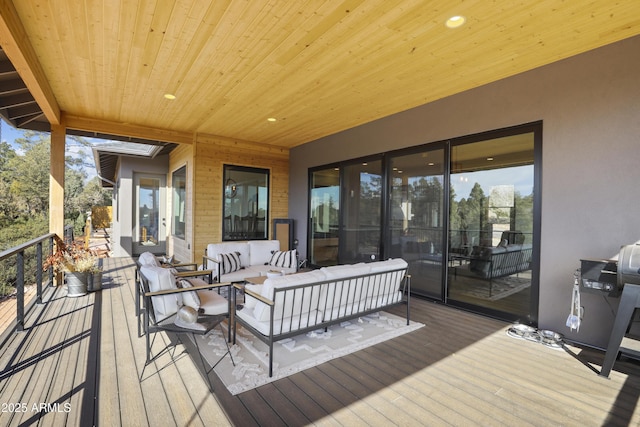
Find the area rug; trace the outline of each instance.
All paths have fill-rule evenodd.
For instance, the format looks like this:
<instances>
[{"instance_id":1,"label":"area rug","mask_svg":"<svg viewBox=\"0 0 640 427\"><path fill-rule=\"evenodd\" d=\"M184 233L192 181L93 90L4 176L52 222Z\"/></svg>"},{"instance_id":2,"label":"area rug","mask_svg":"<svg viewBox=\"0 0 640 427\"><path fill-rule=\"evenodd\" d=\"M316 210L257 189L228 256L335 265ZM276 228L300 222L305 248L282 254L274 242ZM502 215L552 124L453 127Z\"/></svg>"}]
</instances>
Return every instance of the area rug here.
<instances>
[{"instance_id":1,"label":"area rug","mask_svg":"<svg viewBox=\"0 0 640 427\"><path fill-rule=\"evenodd\" d=\"M221 360L214 370L232 395L235 395L323 363L418 329L425 325L415 322L406 323L406 319L383 312L379 312L329 327L327 333L322 329L274 343L273 377L268 377L268 346L238 325L236 344L230 348L236 367L233 366L228 355ZM220 328L216 328L212 333L205 337L197 336L199 348L209 365L214 365L227 350ZM226 338L226 322L223 329Z\"/></svg>"},{"instance_id":2,"label":"area rug","mask_svg":"<svg viewBox=\"0 0 640 427\"><path fill-rule=\"evenodd\" d=\"M476 298L492 301L496 301L517 293L531 286L531 279L522 277L510 276L496 279L491 282L491 293L490 290L490 281L484 280L464 278L461 282L466 283L456 283L454 294L460 294Z\"/></svg>"}]
</instances>

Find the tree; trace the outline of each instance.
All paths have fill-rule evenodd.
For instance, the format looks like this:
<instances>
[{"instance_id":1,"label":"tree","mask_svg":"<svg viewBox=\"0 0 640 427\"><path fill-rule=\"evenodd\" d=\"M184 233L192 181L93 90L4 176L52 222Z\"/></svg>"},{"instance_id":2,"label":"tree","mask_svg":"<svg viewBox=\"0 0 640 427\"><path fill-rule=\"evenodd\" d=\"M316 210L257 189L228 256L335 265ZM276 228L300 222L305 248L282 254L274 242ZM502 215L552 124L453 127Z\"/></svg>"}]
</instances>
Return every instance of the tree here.
<instances>
[{"instance_id":1,"label":"tree","mask_svg":"<svg viewBox=\"0 0 640 427\"><path fill-rule=\"evenodd\" d=\"M7 162L8 169L14 172L9 192L14 199L14 204L20 214L29 215L48 212L49 195L50 145L48 135L28 131L24 132L25 138L20 138L15 141L21 148L24 154L15 156Z\"/></svg>"}]
</instances>

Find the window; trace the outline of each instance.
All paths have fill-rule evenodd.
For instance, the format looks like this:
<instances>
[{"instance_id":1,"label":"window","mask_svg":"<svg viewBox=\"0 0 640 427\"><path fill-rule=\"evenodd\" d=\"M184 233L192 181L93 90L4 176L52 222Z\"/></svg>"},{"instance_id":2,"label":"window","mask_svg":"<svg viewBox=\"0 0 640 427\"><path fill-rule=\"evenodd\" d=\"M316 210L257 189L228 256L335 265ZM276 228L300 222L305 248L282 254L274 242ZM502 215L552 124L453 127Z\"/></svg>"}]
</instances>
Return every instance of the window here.
<instances>
[{"instance_id":1,"label":"window","mask_svg":"<svg viewBox=\"0 0 640 427\"><path fill-rule=\"evenodd\" d=\"M267 239L268 229L269 170L229 165L224 165L224 181L223 196L224 200L223 211L223 240L254 240Z\"/></svg>"},{"instance_id":2,"label":"window","mask_svg":"<svg viewBox=\"0 0 640 427\"><path fill-rule=\"evenodd\" d=\"M184 166L172 173L172 185L173 191L172 196L172 236L185 239L185 228L186 182L186 166Z\"/></svg>"}]
</instances>

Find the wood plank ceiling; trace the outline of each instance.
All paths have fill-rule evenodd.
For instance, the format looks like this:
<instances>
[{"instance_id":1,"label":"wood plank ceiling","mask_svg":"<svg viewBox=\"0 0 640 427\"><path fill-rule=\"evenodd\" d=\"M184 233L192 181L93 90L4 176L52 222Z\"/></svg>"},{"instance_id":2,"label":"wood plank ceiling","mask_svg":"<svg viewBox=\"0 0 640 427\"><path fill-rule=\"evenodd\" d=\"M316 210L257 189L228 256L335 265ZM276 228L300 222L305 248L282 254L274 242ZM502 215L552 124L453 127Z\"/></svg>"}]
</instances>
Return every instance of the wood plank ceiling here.
<instances>
[{"instance_id":1,"label":"wood plank ceiling","mask_svg":"<svg viewBox=\"0 0 640 427\"><path fill-rule=\"evenodd\" d=\"M307 0L303 1L105 0L13 0L1 5L0 43L43 110L49 122L54 121L57 107L68 128L188 143L197 132L285 147L292 147L358 125L640 34L640 2L636 0L561 1L557 0ZM444 22L453 15L465 15L467 22L458 29L445 28ZM16 58L15 40L29 70ZM165 92L176 95L176 100L164 99ZM24 127L35 126L35 121L25 121ZM29 61L29 48L36 56ZM53 96L47 96L48 85Z\"/></svg>"}]
</instances>

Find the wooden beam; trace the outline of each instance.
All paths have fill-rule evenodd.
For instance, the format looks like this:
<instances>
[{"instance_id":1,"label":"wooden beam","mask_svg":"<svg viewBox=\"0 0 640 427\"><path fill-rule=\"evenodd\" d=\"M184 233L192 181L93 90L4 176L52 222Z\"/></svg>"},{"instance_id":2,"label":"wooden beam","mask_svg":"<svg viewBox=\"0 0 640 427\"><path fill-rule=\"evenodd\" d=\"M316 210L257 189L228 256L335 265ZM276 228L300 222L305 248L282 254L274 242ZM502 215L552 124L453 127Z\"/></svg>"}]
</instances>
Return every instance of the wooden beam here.
<instances>
[{"instance_id":1,"label":"wooden beam","mask_svg":"<svg viewBox=\"0 0 640 427\"><path fill-rule=\"evenodd\" d=\"M55 233L62 238L64 235L64 184L65 162L65 146L66 130L64 126L60 125L51 125L50 170L49 209L49 231Z\"/></svg>"},{"instance_id":2,"label":"wooden beam","mask_svg":"<svg viewBox=\"0 0 640 427\"><path fill-rule=\"evenodd\" d=\"M8 0L0 0L0 44L2 48L42 110L51 125L60 125L61 115L59 106L34 50L30 42L12 1Z\"/></svg>"},{"instance_id":3,"label":"wooden beam","mask_svg":"<svg viewBox=\"0 0 640 427\"><path fill-rule=\"evenodd\" d=\"M68 129L72 129L93 132L146 139L153 141L159 141L183 144L192 144L194 136L192 132L185 132L155 128L127 123L121 123L64 114L64 118L65 124Z\"/></svg>"}]
</instances>

